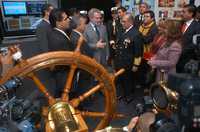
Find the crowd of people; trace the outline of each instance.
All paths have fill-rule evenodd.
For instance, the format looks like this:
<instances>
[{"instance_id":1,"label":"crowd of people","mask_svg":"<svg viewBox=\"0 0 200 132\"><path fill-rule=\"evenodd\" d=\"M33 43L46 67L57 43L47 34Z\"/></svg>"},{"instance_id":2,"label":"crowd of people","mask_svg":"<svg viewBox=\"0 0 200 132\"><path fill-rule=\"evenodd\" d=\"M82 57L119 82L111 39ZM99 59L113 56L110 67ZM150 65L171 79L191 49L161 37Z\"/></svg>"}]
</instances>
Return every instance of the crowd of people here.
<instances>
[{"instance_id":1,"label":"crowd of people","mask_svg":"<svg viewBox=\"0 0 200 132\"><path fill-rule=\"evenodd\" d=\"M139 14L134 17L131 13L127 12L125 7L115 7L111 8L111 14L112 18L108 21L104 23L104 12L95 8L90 9L87 14L82 14L79 12L74 12L71 17L68 13L61 9L56 9L51 5L45 5L43 12L43 18L40 24L38 25L36 33L41 50L41 52L56 51L64 50L65 51L73 51L77 44L78 40L82 35L85 39L85 43L81 49L82 53L94 59L106 68L110 67L115 71L117 71L123 67L126 71L116 79L117 95L118 99L124 101L128 104L134 99L133 94L136 88L144 88L148 87L150 82L152 82L148 75L155 73L155 81L160 81L160 70L164 70L165 74L164 79L167 80L169 74L178 72L179 73L184 73L184 67L186 63L193 59L196 59L195 54L196 47L193 43L193 36L200 33L200 22L199 13L200 8L190 4L184 6L182 10L182 20L178 20L165 18L156 21L154 12L150 10L147 3L140 3L139 8ZM59 69L56 73L60 73ZM95 81L89 81L92 83Z\"/></svg>"}]
</instances>

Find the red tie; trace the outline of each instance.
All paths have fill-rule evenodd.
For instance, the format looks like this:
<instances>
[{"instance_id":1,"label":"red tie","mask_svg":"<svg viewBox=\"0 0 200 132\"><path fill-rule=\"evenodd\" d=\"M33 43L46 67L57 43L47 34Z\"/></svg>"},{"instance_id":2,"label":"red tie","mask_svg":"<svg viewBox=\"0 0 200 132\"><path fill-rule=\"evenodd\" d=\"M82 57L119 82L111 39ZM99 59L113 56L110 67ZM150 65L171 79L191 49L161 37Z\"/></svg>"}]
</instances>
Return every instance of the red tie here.
<instances>
[{"instance_id":1,"label":"red tie","mask_svg":"<svg viewBox=\"0 0 200 132\"><path fill-rule=\"evenodd\" d=\"M184 33L187 27L187 24L185 22L182 26L182 30L181 28L182 33Z\"/></svg>"}]
</instances>

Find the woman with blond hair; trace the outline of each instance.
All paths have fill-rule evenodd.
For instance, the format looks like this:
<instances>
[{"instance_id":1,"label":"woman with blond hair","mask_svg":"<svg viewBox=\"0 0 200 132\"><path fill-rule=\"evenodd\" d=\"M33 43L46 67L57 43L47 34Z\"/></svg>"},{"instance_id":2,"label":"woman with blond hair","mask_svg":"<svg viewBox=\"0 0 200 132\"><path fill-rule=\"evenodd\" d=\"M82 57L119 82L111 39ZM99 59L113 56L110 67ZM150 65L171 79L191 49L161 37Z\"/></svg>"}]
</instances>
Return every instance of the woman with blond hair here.
<instances>
[{"instance_id":1,"label":"woman with blond hair","mask_svg":"<svg viewBox=\"0 0 200 132\"><path fill-rule=\"evenodd\" d=\"M154 70L155 68L157 73L156 76L156 80L159 81L160 74L160 70L164 70L166 74L165 73L164 79L167 80L168 78L168 74L171 73L175 73L176 71L176 65L180 56L182 50L181 41L182 34L181 31L181 22L178 22L180 21L169 19L171 20L166 20L165 23L166 27L165 28L166 42L159 48L157 52L148 62L148 63Z\"/></svg>"}]
</instances>

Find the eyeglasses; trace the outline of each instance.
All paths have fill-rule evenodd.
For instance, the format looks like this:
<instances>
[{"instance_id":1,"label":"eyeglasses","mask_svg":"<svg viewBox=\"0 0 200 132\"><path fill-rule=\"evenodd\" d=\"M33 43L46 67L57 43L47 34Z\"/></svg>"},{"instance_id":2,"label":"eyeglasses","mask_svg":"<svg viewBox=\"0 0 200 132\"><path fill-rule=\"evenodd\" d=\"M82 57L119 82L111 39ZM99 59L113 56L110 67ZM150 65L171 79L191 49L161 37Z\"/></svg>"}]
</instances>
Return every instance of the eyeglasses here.
<instances>
[{"instance_id":1,"label":"eyeglasses","mask_svg":"<svg viewBox=\"0 0 200 132\"><path fill-rule=\"evenodd\" d=\"M70 17L68 16L64 18L63 21L67 21L65 20L70 19Z\"/></svg>"},{"instance_id":2,"label":"eyeglasses","mask_svg":"<svg viewBox=\"0 0 200 132\"><path fill-rule=\"evenodd\" d=\"M144 17L152 17L149 15L144 15Z\"/></svg>"}]
</instances>

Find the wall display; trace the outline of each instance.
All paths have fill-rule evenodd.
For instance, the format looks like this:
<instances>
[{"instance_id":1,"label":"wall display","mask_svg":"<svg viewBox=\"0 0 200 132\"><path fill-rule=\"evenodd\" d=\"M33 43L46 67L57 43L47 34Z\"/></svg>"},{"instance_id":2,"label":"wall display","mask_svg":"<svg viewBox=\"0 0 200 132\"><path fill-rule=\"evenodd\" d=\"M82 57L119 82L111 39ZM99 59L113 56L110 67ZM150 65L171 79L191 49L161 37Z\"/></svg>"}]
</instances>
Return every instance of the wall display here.
<instances>
[{"instance_id":1,"label":"wall display","mask_svg":"<svg viewBox=\"0 0 200 132\"><path fill-rule=\"evenodd\" d=\"M144 2L148 3L149 6L151 10L154 10L155 6L155 0L122 0L122 6L123 6L130 12L134 14L132 15L136 15L140 12L138 11L139 5L140 3Z\"/></svg>"},{"instance_id":2,"label":"wall display","mask_svg":"<svg viewBox=\"0 0 200 132\"><path fill-rule=\"evenodd\" d=\"M26 2L18 1L19 2L15 1L17 2L13 1L3 1L2 4L3 9L4 13L5 16L9 16L20 15L26 15L27 13L26 6Z\"/></svg>"},{"instance_id":3,"label":"wall display","mask_svg":"<svg viewBox=\"0 0 200 132\"><path fill-rule=\"evenodd\" d=\"M138 5L142 2L144 1L142 0L134 0L134 5Z\"/></svg>"},{"instance_id":4,"label":"wall display","mask_svg":"<svg viewBox=\"0 0 200 132\"><path fill-rule=\"evenodd\" d=\"M15 31L20 29L20 23L19 19L8 19L6 23L7 23L6 27L7 25L7 30L10 31Z\"/></svg>"},{"instance_id":5,"label":"wall display","mask_svg":"<svg viewBox=\"0 0 200 132\"><path fill-rule=\"evenodd\" d=\"M21 18L21 29L30 29L31 25L30 23L30 19L28 18Z\"/></svg>"},{"instance_id":6,"label":"wall display","mask_svg":"<svg viewBox=\"0 0 200 132\"><path fill-rule=\"evenodd\" d=\"M130 10L130 8L132 8L131 13L132 11L133 15L137 15L139 12L138 7L139 9L139 4L142 2L146 2L150 6L150 10L154 11L156 20L157 21L161 18L170 18L181 19L181 11L183 6L190 3L190 0L122 0L122 6L124 6ZM200 5L200 0L195 0L195 4L196 6Z\"/></svg>"},{"instance_id":7,"label":"wall display","mask_svg":"<svg viewBox=\"0 0 200 132\"><path fill-rule=\"evenodd\" d=\"M187 0L178 0L177 7L181 7L180 8L184 7L184 5L189 4L189 1Z\"/></svg>"},{"instance_id":8,"label":"wall display","mask_svg":"<svg viewBox=\"0 0 200 132\"><path fill-rule=\"evenodd\" d=\"M155 0L145 0L143 1L147 2L150 8L150 9L154 11L155 9Z\"/></svg>"},{"instance_id":9,"label":"wall display","mask_svg":"<svg viewBox=\"0 0 200 132\"><path fill-rule=\"evenodd\" d=\"M173 17L179 19L181 18L182 11L180 10L174 10L174 12Z\"/></svg>"},{"instance_id":10,"label":"wall display","mask_svg":"<svg viewBox=\"0 0 200 132\"><path fill-rule=\"evenodd\" d=\"M160 11L159 12L159 18L167 18L168 16L168 11L166 10L162 10Z\"/></svg>"},{"instance_id":11,"label":"wall display","mask_svg":"<svg viewBox=\"0 0 200 132\"><path fill-rule=\"evenodd\" d=\"M41 19L42 15L42 7L49 2L46 0L0 0L0 5L1 9L0 10L2 14L2 21L4 36L15 36L16 34L20 36L21 35L30 35L34 34L36 27L39 21L37 20Z\"/></svg>"},{"instance_id":12,"label":"wall display","mask_svg":"<svg viewBox=\"0 0 200 132\"><path fill-rule=\"evenodd\" d=\"M128 12L132 12L134 7L134 1L132 0L122 0L122 5L126 8Z\"/></svg>"},{"instance_id":13,"label":"wall display","mask_svg":"<svg viewBox=\"0 0 200 132\"><path fill-rule=\"evenodd\" d=\"M158 7L174 7L175 5L175 0L158 0Z\"/></svg>"},{"instance_id":14,"label":"wall display","mask_svg":"<svg viewBox=\"0 0 200 132\"><path fill-rule=\"evenodd\" d=\"M29 15L38 15L42 13L42 10L43 6L48 2L44 1L27 1L27 11Z\"/></svg>"},{"instance_id":15,"label":"wall display","mask_svg":"<svg viewBox=\"0 0 200 132\"><path fill-rule=\"evenodd\" d=\"M200 0L196 0L195 3L196 6L200 6Z\"/></svg>"},{"instance_id":16,"label":"wall display","mask_svg":"<svg viewBox=\"0 0 200 132\"><path fill-rule=\"evenodd\" d=\"M164 17L165 18L170 18L181 19L181 11L183 6L187 4L189 4L190 0L155 0L156 3L157 1L155 8L154 13L155 11L156 20L158 21L159 19Z\"/></svg>"}]
</instances>

